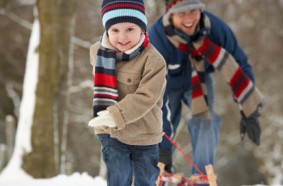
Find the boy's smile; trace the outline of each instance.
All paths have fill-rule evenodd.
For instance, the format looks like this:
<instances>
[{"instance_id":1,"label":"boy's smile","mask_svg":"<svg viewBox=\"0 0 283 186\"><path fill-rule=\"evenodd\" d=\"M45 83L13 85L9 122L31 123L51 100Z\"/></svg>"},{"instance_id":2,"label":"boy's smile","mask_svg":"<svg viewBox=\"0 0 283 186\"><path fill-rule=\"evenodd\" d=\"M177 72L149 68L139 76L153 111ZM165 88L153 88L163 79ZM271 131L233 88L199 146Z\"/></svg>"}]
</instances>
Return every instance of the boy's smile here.
<instances>
[{"instance_id":1,"label":"boy's smile","mask_svg":"<svg viewBox=\"0 0 283 186\"><path fill-rule=\"evenodd\" d=\"M142 29L137 25L133 23L125 22L123 23L118 23L111 26L108 31L109 39L110 43L117 49L122 52L125 52L131 49L137 45L141 38L142 33Z\"/></svg>"}]
</instances>

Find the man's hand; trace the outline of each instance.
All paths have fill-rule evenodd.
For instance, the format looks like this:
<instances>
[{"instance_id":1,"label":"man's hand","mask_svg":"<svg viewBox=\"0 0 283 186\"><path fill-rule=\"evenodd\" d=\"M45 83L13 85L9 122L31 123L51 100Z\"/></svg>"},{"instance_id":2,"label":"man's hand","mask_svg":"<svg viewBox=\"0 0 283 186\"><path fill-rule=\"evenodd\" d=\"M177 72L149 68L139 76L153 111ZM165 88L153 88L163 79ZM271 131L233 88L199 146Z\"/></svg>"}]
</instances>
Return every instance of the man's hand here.
<instances>
[{"instance_id":1,"label":"man's hand","mask_svg":"<svg viewBox=\"0 0 283 186\"><path fill-rule=\"evenodd\" d=\"M172 156L172 153L170 149L162 150L161 148L159 151L159 162L161 162L165 164L165 171L169 173L173 173L174 171Z\"/></svg>"},{"instance_id":2,"label":"man's hand","mask_svg":"<svg viewBox=\"0 0 283 186\"><path fill-rule=\"evenodd\" d=\"M258 118L260 115L257 110L256 112L251 115L252 116L247 117L242 113L241 112L242 118L240 124L240 130L241 140L244 141L242 140L244 139L246 132L251 141L255 143L256 145L260 145L260 140L261 130L259 120Z\"/></svg>"},{"instance_id":3,"label":"man's hand","mask_svg":"<svg viewBox=\"0 0 283 186\"><path fill-rule=\"evenodd\" d=\"M104 111L98 112L98 117L96 117L89 121L88 126L95 127L93 128L104 127L102 126L106 127L115 128L116 126L115 122L113 118L110 114L109 111L105 110Z\"/></svg>"}]
</instances>

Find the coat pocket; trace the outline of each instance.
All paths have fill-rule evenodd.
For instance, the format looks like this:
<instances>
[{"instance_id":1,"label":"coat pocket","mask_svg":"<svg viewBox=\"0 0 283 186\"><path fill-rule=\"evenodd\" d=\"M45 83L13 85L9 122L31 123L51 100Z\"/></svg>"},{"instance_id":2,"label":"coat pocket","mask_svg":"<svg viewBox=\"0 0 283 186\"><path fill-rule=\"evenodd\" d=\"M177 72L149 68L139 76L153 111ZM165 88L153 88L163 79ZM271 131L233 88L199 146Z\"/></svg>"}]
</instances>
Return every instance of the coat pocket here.
<instances>
[{"instance_id":1,"label":"coat pocket","mask_svg":"<svg viewBox=\"0 0 283 186\"><path fill-rule=\"evenodd\" d=\"M118 85L119 95L123 95L125 96L130 93L134 93L138 87L141 80L141 73L136 73L128 71L119 71L117 75L117 81Z\"/></svg>"}]
</instances>

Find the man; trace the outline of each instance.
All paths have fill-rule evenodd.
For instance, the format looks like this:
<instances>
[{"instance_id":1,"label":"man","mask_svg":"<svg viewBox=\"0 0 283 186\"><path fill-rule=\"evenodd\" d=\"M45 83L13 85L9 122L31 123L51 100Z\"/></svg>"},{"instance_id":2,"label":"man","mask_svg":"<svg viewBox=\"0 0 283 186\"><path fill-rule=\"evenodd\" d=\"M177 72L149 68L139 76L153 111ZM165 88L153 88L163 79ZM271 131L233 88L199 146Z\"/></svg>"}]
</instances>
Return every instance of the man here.
<instances>
[{"instance_id":1,"label":"man","mask_svg":"<svg viewBox=\"0 0 283 186\"><path fill-rule=\"evenodd\" d=\"M219 18L204 10L206 6L198 0L172 0L167 2L166 13L153 24L149 30L150 41L165 58L168 72L167 77L167 86L163 101L163 129L166 134L174 138L181 116L181 103L182 101L190 108L192 117L188 120L188 127L191 137L193 156L193 161L204 174L206 164L213 164L218 142L220 123L220 119L214 111L214 89L212 72L219 71L223 78L231 86L234 101L239 105L242 118L240 124L240 132L243 139L246 132L251 140L258 145L260 143L259 107L261 105L262 97L259 91L254 85L254 77L252 69L243 50L240 48L234 35L229 27ZM165 170L172 173L172 155L173 149L171 143L164 137L160 147L160 161L165 163ZM193 167L192 174L198 173Z\"/></svg>"}]
</instances>

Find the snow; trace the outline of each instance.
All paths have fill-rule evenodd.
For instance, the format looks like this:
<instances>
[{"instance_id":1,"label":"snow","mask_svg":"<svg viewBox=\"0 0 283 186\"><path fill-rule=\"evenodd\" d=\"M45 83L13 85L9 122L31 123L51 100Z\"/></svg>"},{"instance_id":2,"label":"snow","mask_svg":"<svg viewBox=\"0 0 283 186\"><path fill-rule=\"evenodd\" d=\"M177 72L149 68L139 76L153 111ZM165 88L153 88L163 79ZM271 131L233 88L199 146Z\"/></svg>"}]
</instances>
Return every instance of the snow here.
<instances>
[{"instance_id":1,"label":"snow","mask_svg":"<svg viewBox=\"0 0 283 186\"><path fill-rule=\"evenodd\" d=\"M22 102L20 106L19 120L15 144L14 152L10 161L6 168L0 173L0 186L48 186L52 185L67 186L106 186L107 184L103 178L99 177L93 177L85 173L74 173L71 175L59 175L55 177L47 179L36 179L26 173L21 167L23 153L27 153L32 151L31 142L31 128L35 102L35 93L37 82L39 57L36 51L40 40L40 25L39 20L35 19L32 30L28 52L25 77L24 82L23 95ZM271 171L275 176L271 183L274 186L279 186L283 176L280 169L275 168L273 161L267 163L263 169L273 170ZM282 148L278 145L274 145L272 153L268 156L280 162L282 155ZM277 124L282 126L283 117L274 115L269 118L273 125ZM20 0L23 4L28 3L33 3L36 1ZM278 139L282 138L282 132L278 131ZM227 160L223 159L222 164L226 164ZM280 0L280 6L283 6L283 0ZM270 130L270 135L273 135L272 130ZM281 161L281 168L283 167L283 163ZM240 4L242 0L237 0ZM264 130L267 133L268 128ZM83 85L88 87L88 84ZM75 92L75 89L70 90ZM252 23L248 21L249 25Z\"/></svg>"},{"instance_id":2,"label":"snow","mask_svg":"<svg viewBox=\"0 0 283 186\"><path fill-rule=\"evenodd\" d=\"M22 5L32 5L36 4L36 0L18 0L18 3Z\"/></svg>"},{"instance_id":3,"label":"snow","mask_svg":"<svg viewBox=\"0 0 283 186\"><path fill-rule=\"evenodd\" d=\"M38 54L36 50L39 44L40 38L40 24L37 18L34 20L28 51L28 54L26 66L26 71L24 79L23 95L22 102L20 108L20 115L16 137L16 143L15 147L14 152L10 161L4 170L0 173L0 186L48 186L52 185L69 186L106 186L107 184L103 178L99 177L92 177L86 173L75 173L69 176L65 175L59 175L53 178L47 179L35 179L31 176L26 173L21 167L23 154L27 153L32 151L31 142L31 133L32 120L34 112L35 100L35 94L37 83L38 70L39 58Z\"/></svg>"},{"instance_id":4,"label":"snow","mask_svg":"<svg viewBox=\"0 0 283 186\"><path fill-rule=\"evenodd\" d=\"M26 71L24 79L23 91L23 95L22 102L20 108L20 115L18 125L18 130L16 135L15 148L11 160L7 166L2 172L0 176L5 179L13 179L15 176L14 172L17 172L17 178L25 178L29 177L21 168L22 160L21 158L24 152L26 153L31 152L32 148L31 147L31 136L30 131L31 133L32 120L34 112L35 100L35 94L37 83L38 69L39 57L36 51L37 46L38 47L40 39L40 25L38 19L35 19L29 43L26 67Z\"/></svg>"},{"instance_id":5,"label":"snow","mask_svg":"<svg viewBox=\"0 0 283 186\"><path fill-rule=\"evenodd\" d=\"M50 185L59 186L107 186L107 185L106 181L102 178L101 177L97 177L93 178L86 173L79 174L81 173L74 173L74 174L70 176L64 175L59 175L53 178L47 179L35 179L25 180L17 179L17 177L14 178L14 180L2 180L0 176L0 185L3 186L52 186ZM14 176L18 175L15 171Z\"/></svg>"}]
</instances>

